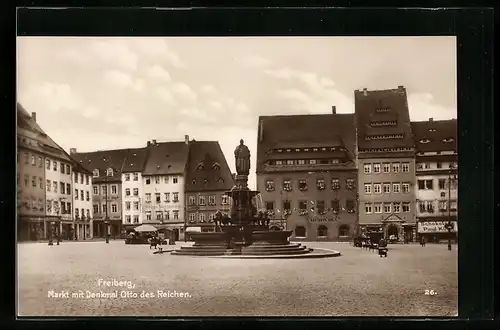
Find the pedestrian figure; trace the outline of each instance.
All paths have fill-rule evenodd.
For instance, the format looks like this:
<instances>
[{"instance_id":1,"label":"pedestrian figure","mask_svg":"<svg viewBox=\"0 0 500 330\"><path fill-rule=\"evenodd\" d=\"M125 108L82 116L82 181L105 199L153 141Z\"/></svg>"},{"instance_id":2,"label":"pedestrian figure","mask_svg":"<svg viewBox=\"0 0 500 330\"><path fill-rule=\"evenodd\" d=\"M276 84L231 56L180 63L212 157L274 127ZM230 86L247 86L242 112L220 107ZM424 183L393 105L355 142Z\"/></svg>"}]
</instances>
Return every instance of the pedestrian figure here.
<instances>
[{"instance_id":1,"label":"pedestrian figure","mask_svg":"<svg viewBox=\"0 0 500 330\"><path fill-rule=\"evenodd\" d=\"M425 237L422 236L421 239L421 246L424 247L426 246L426 241Z\"/></svg>"},{"instance_id":2,"label":"pedestrian figure","mask_svg":"<svg viewBox=\"0 0 500 330\"><path fill-rule=\"evenodd\" d=\"M382 238L379 243L378 248L380 258L381 257L387 257L387 251L388 251L387 247L387 243L384 238Z\"/></svg>"}]
</instances>

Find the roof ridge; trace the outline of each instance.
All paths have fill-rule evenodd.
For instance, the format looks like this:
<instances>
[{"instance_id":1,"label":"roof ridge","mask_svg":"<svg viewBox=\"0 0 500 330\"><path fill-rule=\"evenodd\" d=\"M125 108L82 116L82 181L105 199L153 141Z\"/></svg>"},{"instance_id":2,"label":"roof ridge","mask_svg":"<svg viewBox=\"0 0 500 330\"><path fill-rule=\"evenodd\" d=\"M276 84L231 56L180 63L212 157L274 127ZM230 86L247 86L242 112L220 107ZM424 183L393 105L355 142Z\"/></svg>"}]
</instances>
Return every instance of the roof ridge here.
<instances>
[{"instance_id":1,"label":"roof ridge","mask_svg":"<svg viewBox=\"0 0 500 330\"><path fill-rule=\"evenodd\" d=\"M351 113L338 113L332 114L334 113L315 114L303 114L283 115L260 115L259 118L269 118L288 117L299 117L304 116L302 117L310 116L308 117L319 116L337 116L344 115L342 116L351 115L355 115L355 113L353 112Z\"/></svg>"}]
</instances>

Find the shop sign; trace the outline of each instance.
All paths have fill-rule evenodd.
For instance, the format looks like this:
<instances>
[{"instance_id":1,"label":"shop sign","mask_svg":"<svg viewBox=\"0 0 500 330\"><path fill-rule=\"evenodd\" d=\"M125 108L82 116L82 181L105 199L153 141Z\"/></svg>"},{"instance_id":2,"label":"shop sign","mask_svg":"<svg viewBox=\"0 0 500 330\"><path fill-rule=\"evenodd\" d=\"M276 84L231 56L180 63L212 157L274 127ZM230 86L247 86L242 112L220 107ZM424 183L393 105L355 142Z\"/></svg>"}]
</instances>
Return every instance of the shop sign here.
<instances>
[{"instance_id":1,"label":"shop sign","mask_svg":"<svg viewBox=\"0 0 500 330\"><path fill-rule=\"evenodd\" d=\"M318 217L314 216L316 217L309 217L309 221L312 222L332 222L337 221L337 219L331 218L326 218Z\"/></svg>"},{"instance_id":2,"label":"shop sign","mask_svg":"<svg viewBox=\"0 0 500 330\"><path fill-rule=\"evenodd\" d=\"M111 216L111 219L116 220L120 220L121 218L121 216Z\"/></svg>"},{"instance_id":3,"label":"shop sign","mask_svg":"<svg viewBox=\"0 0 500 330\"><path fill-rule=\"evenodd\" d=\"M418 225L418 233L447 233L448 231L448 221L425 221L423 222L419 222ZM451 232L457 232L458 230L458 226L456 221L451 221L452 227Z\"/></svg>"}]
</instances>

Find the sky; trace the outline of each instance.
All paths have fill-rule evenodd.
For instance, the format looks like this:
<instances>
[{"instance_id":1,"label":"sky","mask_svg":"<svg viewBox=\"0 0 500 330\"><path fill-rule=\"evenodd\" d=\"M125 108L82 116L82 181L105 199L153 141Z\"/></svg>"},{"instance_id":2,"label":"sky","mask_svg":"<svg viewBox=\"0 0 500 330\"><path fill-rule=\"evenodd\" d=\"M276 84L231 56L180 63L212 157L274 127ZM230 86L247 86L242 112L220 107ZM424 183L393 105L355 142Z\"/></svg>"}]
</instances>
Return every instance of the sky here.
<instances>
[{"instance_id":1,"label":"sky","mask_svg":"<svg viewBox=\"0 0 500 330\"><path fill-rule=\"evenodd\" d=\"M391 89L401 85L406 86L411 121L457 118L456 91L456 41L454 37L293 37L149 38L17 37L17 98L27 111L37 113L37 121L47 134L66 150L73 148L83 152L111 149L145 147L148 140L167 141L183 141L185 135L198 141L218 140L231 169L235 172L233 151L242 138L252 153L252 165L249 186L255 188L255 169L258 119L260 115L329 114L334 104L338 113L354 113L354 89Z\"/></svg>"}]
</instances>

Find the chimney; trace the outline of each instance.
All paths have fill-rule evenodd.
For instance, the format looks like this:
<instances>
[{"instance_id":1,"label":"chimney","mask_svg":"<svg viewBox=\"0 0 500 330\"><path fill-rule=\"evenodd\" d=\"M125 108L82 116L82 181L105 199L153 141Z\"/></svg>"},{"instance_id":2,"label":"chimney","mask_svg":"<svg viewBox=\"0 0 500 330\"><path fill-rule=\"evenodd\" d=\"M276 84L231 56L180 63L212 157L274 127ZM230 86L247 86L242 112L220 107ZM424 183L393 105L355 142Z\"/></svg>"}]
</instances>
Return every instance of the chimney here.
<instances>
[{"instance_id":1,"label":"chimney","mask_svg":"<svg viewBox=\"0 0 500 330\"><path fill-rule=\"evenodd\" d=\"M157 144L157 140L155 139L153 139L152 142L153 145L156 145Z\"/></svg>"},{"instance_id":2,"label":"chimney","mask_svg":"<svg viewBox=\"0 0 500 330\"><path fill-rule=\"evenodd\" d=\"M185 144L189 144L189 135L185 135Z\"/></svg>"},{"instance_id":3,"label":"chimney","mask_svg":"<svg viewBox=\"0 0 500 330\"><path fill-rule=\"evenodd\" d=\"M147 147L150 147L151 143L148 139L147 143Z\"/></svg>"},{"instance_id":4,"label":"chimney","mask_svg":"<svg viewBox=\"0 0 500 330\"><path fill-rule=\"evenodd\" d=\"M36 123L36 112L32 112L31 115L31 116L34 122L35 121Z\"/></svg>"},{"instance_id":5,"label":"chimney","mask_svg":"<svg viewBox=\"0 0 500 330\"><path fill-rule=\"evenodd\" d=\"M332 114L336 114L336 106L332 106Z\"/></svg>"},{"instance_id":6,"label":"chimney","mask_svg":"<svg viewBox=\"0 0 500 330\"><path fill-rule=\"evenodd\" d=\"M401 92L405 91L404 90L404 86L403 85L399 85L401 86L398 86L398 90Z\"/></svg>"},{"instance_id":7,"label":"chimney","mask_svg":"<svg viewBox=\"0 0 500 330\"><path fill-rule=\"evenodd\" d=\"M429 122L433 122L433 118L429 118Z\"/></svg>"},{"instance_id":8,"label":"chimney","mask_svg":"<svg viewBox=\"0 0 500 330\"><path fill-rule=\"evenodd\" d=\"M367 88L363 88L363 95L366 96L367 96Z\"/></svg>"},{"instance_id":9,"label":"chimney","mask_svg":"<svg viewBox=\"0 0 500 330\"><path fill-rule=\"evenodd\" d=\"M75 148L70 148L70 155L75 154L77 153L77 149Z\"/></svg>"}]
</instances>

